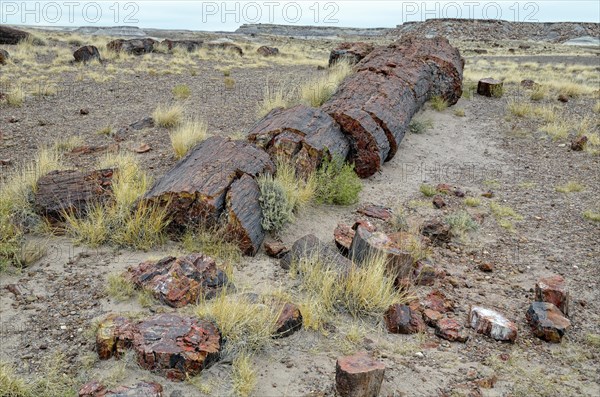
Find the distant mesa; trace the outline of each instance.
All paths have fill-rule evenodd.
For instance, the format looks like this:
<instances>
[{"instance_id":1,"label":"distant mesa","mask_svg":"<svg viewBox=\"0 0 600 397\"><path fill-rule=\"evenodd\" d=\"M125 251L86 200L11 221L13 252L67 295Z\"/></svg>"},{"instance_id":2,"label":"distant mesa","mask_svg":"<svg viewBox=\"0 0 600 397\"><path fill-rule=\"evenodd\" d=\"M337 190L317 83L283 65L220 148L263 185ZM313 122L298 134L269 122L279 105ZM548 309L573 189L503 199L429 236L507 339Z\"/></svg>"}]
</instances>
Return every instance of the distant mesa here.
<instances>
[{"instance_id":1,"label":"distant mesa","mask_svg":"<svg viewBox=\"0 0 600 397\"><path fill-rule=\"evenodd\" d=\"M114 26L107 27L90 26L86 27L80 27L73 31L76 33L87 35L119 36L136 37L147 37L146 33L138 27L132 26Z\"/></svg>"}]
</instances>

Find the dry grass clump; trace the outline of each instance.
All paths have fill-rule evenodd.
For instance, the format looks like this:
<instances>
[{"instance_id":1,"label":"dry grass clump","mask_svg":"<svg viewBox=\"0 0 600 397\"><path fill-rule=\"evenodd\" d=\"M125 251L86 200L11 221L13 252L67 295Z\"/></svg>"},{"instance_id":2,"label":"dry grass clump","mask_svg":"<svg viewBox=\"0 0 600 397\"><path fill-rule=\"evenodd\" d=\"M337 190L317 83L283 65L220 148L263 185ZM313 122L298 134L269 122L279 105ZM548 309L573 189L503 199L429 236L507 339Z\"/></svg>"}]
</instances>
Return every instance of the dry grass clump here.
<instances>
[{"instance_id":1,"label":"dry grass clump","mask_svg":"<svg viewBox=\"0 0 600 397\"><path fill-rule=\"evenodd\" d=\"M285 97L284 93L284 89L281 87L277 88L271 87L267 85L264 92L262 101L259 105L257 111L258 118L262 118L272 110L278 108L284 108L288 107L288 101Z\"/></svg>"},{"instance_id":2,"label":"dry grass clump","mask_svg":"<svg viewBox=\"0 0 600 397\"><path fill-rule=\"evenodd\" d=\"M189 253L195 253L200 252L206 255L210 256L227 264L236 264L242 259L242 254L237 244L228 242L227 233L224 228L216 227L211 228L203 227L198 227L196 230L189 229L184 235L181 242L184 250Z\"/></svg>"},{"instance_id":3,"label":"dry grass clump","mask_svg":"<svg viewBox=\"0 0 600 397\"><path fill-rule=\"evenodd\" d=\"M600 212L598 212L591 210L587 210L583 212L583 216L584 218L594 222L600 222Z\"/></svg>"},{"instance_id":4,"label":"dry grass clump","mask_svg":"<svg viewBox=\"0 0 600 397\"><path fill-rule=\"evenodd\" d=\"M534 101L539 101L545 98L548 93L548 88L545 86L540 85L536 85L532 91L530 95L530 99Z\"/></svg>"},{"instance_id":5,"label":"dry grass clump","mask_svg":"<svg viewBox=\"0 0 600 397\"><path fill-rule=\"evenodd\" d=\"M597 101L594 106L593 109L594 112L596 113L600 113L600 101Z\"/></svg>"},{"instance_id":6,"label":"dry grass clump","mask_svg":"<svg viewBox=\"0 0 600 397\"><path fill-rule=\"evenodd\" d=\"M248 397L254 389L257 383L257 376L252 361L252 357L246 353L238 355L233 361L232 365L233 367L232 377L233 389L236 395L242 397Z\"/></svg>"},{"instance_id":7,"label":"dry grass clump","mask_svg":"<svg viewBox=\"0 0 600 397\"><path fill-rule=\"evenodd\" d=\"M560 119L550 123L544 126L542 126L540 130L544 132L554 141L567 138L569 133L570 127L568 122L564 119Z\"/></svg>"},{"instance_id":8,"label":"dry grass clump","mask_svg":"<svg viewBox=\"0 0 600 397\"><path fill-rule=\"evenodd\" d=\"M465 200L465 205L469 206L470 207L478 207L481 203L481 199L476 197L467 197Z\"/></svg>"},{"instance_id":9,"label":"dry grass clump","mask_svg":"<svg viewBox=\"0 0 600 397\"><path fill-rule=\"evenodd\" d=\"M359 194L363 187L362 182L354 170L354 165L347 163L340 157L335 155L330 158L325 158L316 173L315 178L315 201L319 203L339 205L350 205L356 203L359 198Z\"/></svg>"},{"instance_id":10,"label":"dry grass clump","mask_svg":"<svg viewBox=\"0 0 600 397\"><path fill-rule=\"evenodd\" d=\"M134 296L136 292L135 287L132 282L124 278L122 274L110 274L107 278L107 283L105 288L106 294L116 301L125 301L129 299Z\"/></svg>"},{"instance_id":11,"label":"dry grass clump","mask_svg":"<svg viewBox=\"0 0 600 397\"><path fill-rule=\"evenodd\" d=\"M194 119L183 122L174 131L169 134L171 144L177 159L181 159L188 151L198 143L204 140L208 137L208 128L207 123L199 119Z\"/></svg>"},{"instance_id":12,"label":"dry grass clump","mask_svg":"<svg viewBox=\"0 0 600 397\"><path fill-rule=\"evenodd\" d=\"M173 95L176 99L180 99L181 100L189 98L191 94L191 89L185 84L177 84L172 90Z\"/></svg>"},{"instance_id":13,"label":"dry grass clump","mask_svg":"<svg viewBox=\"0 0 600 397\"><path fill-rule=\"evenodd\" d=\"M75 135L70 137L60 140L55 143L54 147L60 152L70 151L75 148L81 146L86 143L80 135Z\"/></svg>"},{"instance_id":14,"label":"dry grass clump","mask_svg":"<svg viewBox=\"0 0 600 397\"><path fill-rule=\"evenodd\" d=\"M464 211L457 211L459 212L452 213L446 216L444 220L451 228L453 235L464 237L469 232L475 231L479 228L479 224L474 220L468 212Z\"/></svg>"},{"instance_id":15,"label":"dry grass clump","mask_svg":"<svg viewBox=\"0 0 600 397\"><path fill-rule=\"evenodd\" d=\"M317 107L321 106L324 103L335 93L343 80L352 73L352 66L347 62L338 62L330 68L329 68L325 76L322 76L307 83L300 88L300 102L308 106Z\"/></svg>"},{"instance_id":16,"label":"dry grass clump","mask_svg":"<svg viewBox=\"0 0 600 397\"><path fill-rule=\"evenodd\" d=\"M25 100L25 93L21 85L16 85L13 89L8 92L4 100L9 106L14 107L21 107Z\"/></svg>"},{"instance_id":17,"label":"dry grass clump","mask_svg":"<svg viewBox=\"0 0 600 397\"><path fill-rule=\"evenodd\" d=\"M466 115L465 110L460 108L458 108L454 110L454 115L456 115L458 117L465 117Z\"/></svg>"},{"instance_id":18,"label":"dry grass clump","mask_svg":"<svg viewBox=\"0 0 600 397\"><path fill-rule=\"evenodd\" d=\"M425 119L414 117L409 124L409 130L411 133L420 134L425 132L429 129L433 127L433 121L430 119Z\"/></svg>"},{"instance_id":19,"label":"dry grass clump","mask_svg":"<svg viewBox=\"0 0 600 397\"><path fill-rule=\"evenodd\" d=\"M499 204L493 201L490 204L490 209L497 221L500 226L510 231L514 231L514 226L512 221L520 221L524 218L513 209L511 207Z\"/></svg>"},{"instance_id":20,"label":"dry grass clump","mask_svg":"<svg viewBox=\"0 0 600 397\"><path fill-rule=\"evenodd\" d=\"M110 242L117 245L146 250L163 244L166 240L165 231L168 221L166 208L138 201L146 191L150 183L150 178L139 166L134 156L128 153L108 154L99 164L99 168L114 168L118 170L115 174L112 187L114 196L114 202L104 206L96 204L91 206L83 217L67 212L63 213L66 231L79 243L83 243L93 246L97 246Z\"/></svg>"},{"instance_id":21,"label":"dry grass clump","mask_svg":"<svg viewBox=\"0 0 600 397\"><path fill-rule=\"evenodd\" d=\"M113 127L109 125L110 126L106 126L97 131L96 134L101 135L111 136L114 132Z\"/></svg>"},{"instance_id":22,"label":"dry grass clump","mask_svg":"<svg viewBox=\"0 0 600 397\"><path fill-rule=\"evenodd\" d=\"M578 182L574 181L569 181L569 182L563 185L556 186L555 190L558 192L565 193L580 192L584 190L585 186L582 184Z\"/></svg>"},{"instance_id":23,"label":"dry grass clump","mask_svg":"<svg viewBox=\"0 0 600 397\"><path fill-rule=\"evenodd\" d=\"M424 196L428 197L432 197L437 194L437 191L435 187L427 184L421 184L419 188L419 190Z\"/></svg>"},{"instance_id":24,"label":"dry grass clump","mask_svg":"<svg viewBox=\"0 0 600 397\"><path fill-rule=\"evenodd\" d=\"M179 104L172 105L160 104L155 110L152 114L153 119L155 124L160 127L171 128L179 125L182 119L183 115L183 109Z\"/></svg>"},{"instance_id":25,"label":"dry grass clump","mask_svg":"<svg viewBox=\"0 0 600 397\"><path fill-rule=\"evenodd\" d=\"M448 103L443 97L439 96L433 96L429 101L430 104L433 109L440 112L443 111L448 108L449 104Z\"/></svg>"},{"instance_id":26,"label":"dry grass clump","mask_svg":"<svg viewBox=\"0 0 600 397\"><path fill-rule=\"evenodd\" d=\"M531 104L521 101L512 99L508 102L507 107L510 114L521 118L529 116L534 113Z\"/></svg>"}]
</instances>

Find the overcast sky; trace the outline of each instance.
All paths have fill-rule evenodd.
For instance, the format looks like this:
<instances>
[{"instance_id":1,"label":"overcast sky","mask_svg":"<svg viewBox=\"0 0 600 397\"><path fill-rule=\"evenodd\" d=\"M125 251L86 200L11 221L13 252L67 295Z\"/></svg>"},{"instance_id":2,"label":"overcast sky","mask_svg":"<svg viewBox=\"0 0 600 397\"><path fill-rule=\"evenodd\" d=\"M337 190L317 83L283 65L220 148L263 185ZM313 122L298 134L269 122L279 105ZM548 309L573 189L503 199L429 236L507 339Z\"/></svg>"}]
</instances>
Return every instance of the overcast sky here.
<instances>
[{"instance_id":1,"label":"overcast sky","mask_svg":"<svg viewBox=\"0 0 600 397\"><path fill-rule=\"evenodd\" d=\"M392 27L407 21L420 21L431 18L455 18L500 19L513 21L548 22L562 21L593 22L600 23L600 1L571 1L567 0L523 1L381 1L377 0L359 1L354 0L332 1L303 0L289 1L202 1L198 0L182 1L118 1L114 0L80 1L72 0L56 1L0 0L0 23L27 25L86 26L130 25L145 28L157 28L232 31L244 23L264 23L360 27Z\"/></svg>"}]
</instances>

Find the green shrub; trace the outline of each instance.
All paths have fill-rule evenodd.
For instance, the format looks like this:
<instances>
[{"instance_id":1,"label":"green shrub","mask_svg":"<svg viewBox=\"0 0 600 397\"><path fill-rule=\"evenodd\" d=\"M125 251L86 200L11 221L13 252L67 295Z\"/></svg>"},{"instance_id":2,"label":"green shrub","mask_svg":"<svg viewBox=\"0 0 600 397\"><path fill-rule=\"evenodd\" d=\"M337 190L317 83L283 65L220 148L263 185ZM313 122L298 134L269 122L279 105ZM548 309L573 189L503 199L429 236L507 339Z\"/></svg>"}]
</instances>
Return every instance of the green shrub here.
<instances>
[{"instance_id":1,"label":"green shrub","mask_svg":"<svg viewBox=\"0 0 600 397\"><path fill-rule=\"evenodd\" d=\"M293 210L294 205L289 200L284 188L279 181L275 179L272 175L264 175L258 178L261 195L259 199L263 214L263 218L262 225L265 230L276 231L281 230L285 225L293 220Z\"/></svg>"},{"instance_id":2,"label":"green shrub","mask_svg":"<svg viewBox=\"0 0 600 397\"><path fill-rule=\"evenodd\" d=\"M421 184L419 188L420 192L427 197L432 197L437 194L437 192L436 188L430 185L426 184Z\"/></svg>"},{"instance_id":3,"label":"green shrub","mask_svg":"<svg viewBox=\"0 0 600 397\"><path fill-rule=\"evenodd\" d=\"M338 156L334 156L330 159L325 159L316 174L316 201L319 203L342 205L349 205L357 202L359 193L362 189L362 183L360 179L354 171L354 165L346 163L343 159Z\"/></svg>"},{"instance_id":4,"label":"green shrub","mask_svg":"<svg viewBox=\"0 0 600 397\"><path fill-rule=\"evenodd\" d=\"M479 224L474 220L468 212L464 211L458 211L460 212L453 213L446 216L445 221L452 229L452 232L456 235L463 235L468 232L475 231L479 228Z\"/></svg>"},{"instance_id":5,"label":"green shrub","mask_svg":"<svg viewBox=\"0 0 600 397\"><path fill-rule=\"evenodd\" d=\"M428 119L421 120L421 119L414 118L410 123L409 126L409 130L411 133L418 134L424 133L427 130L433 127L433 123L432 120Z\"/></svg>"},{"instance_id":6,"label":"green shrub","mask_svg":"<svg viewBox=\"0 0 600 397\"><path fill-rule=\"evenodd\" d=\"M429 101L433 109L440 112L446 109L449 105L448 103L443 97L439 96L434 96Z\"/></svg>"}]
</instances>

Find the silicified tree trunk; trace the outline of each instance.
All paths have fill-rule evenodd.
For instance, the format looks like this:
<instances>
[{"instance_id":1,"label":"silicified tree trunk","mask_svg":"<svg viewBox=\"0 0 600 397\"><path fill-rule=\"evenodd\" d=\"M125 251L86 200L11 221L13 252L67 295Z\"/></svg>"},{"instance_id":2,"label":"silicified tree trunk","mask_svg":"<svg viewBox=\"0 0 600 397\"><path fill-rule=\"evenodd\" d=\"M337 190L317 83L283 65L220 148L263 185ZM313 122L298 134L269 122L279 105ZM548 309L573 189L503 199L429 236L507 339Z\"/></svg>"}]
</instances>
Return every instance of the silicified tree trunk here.
<instances>
[{"instance_id":1,"label":"silicified tree trunk","mask_svg":"<svg viewBox=\"0 0 600 397\"><path fill-rule=\"evenodd\" d=\"M55 221L62 221L64 213L72 213L78 216L85 214L89 207L96 204L104 204L113 199L112 188L112 178L117 171L109 169L84 172L72 170L50 172L38 180L34 201L36 212Z\"/></svg>"},{"instance_id":2,"label":"silicified tree trunk","mask_svg":"<svg viewBox=\"0 0 600 397\"><path fill-rule=\"evenodd\" d=\"M456 104L462 93L462 75L464 63L458 50L450 45L445 38L437 37L432 39L410 38L402 39L388 46L379 47L372 51L355 67L356 73L346 78L332 98L323 105L321 109L330 114L340 125L343 133L348 137L351 146L349 160L355 163L357 174L364 178L371 176L379 170L384 162L393 158L413 116L427 100L434 96L440 96L451 105Z\"/></svg>"},{"instance_id":3,"label":"silicified tree trunk","mask_svg":"<svg viewBox=\"0 0 600 397\"><path fill-rule=\"evenodd\" d=\"M337 124L328 114L319 109L298 105L288 109L278 108L273 110L251 128L248 134L248 140L265 149L272 157L281 156L288 159L294 163L299 174L305 176L317 169L326 152L345 159L349 151L349 143Z\"/></svg>"},{"instance_id":4,"label":"silicified tree trunk","mask_svg":"<svg viewBox=\"0 0 600 397\"><path fill-rule=\"evenodd\" d=\"M5 26L0 26L0 44L6 44L13 45L17 44L21 41L29 37L29 33L16 29Z\"/></svg>"}]
</instances>

